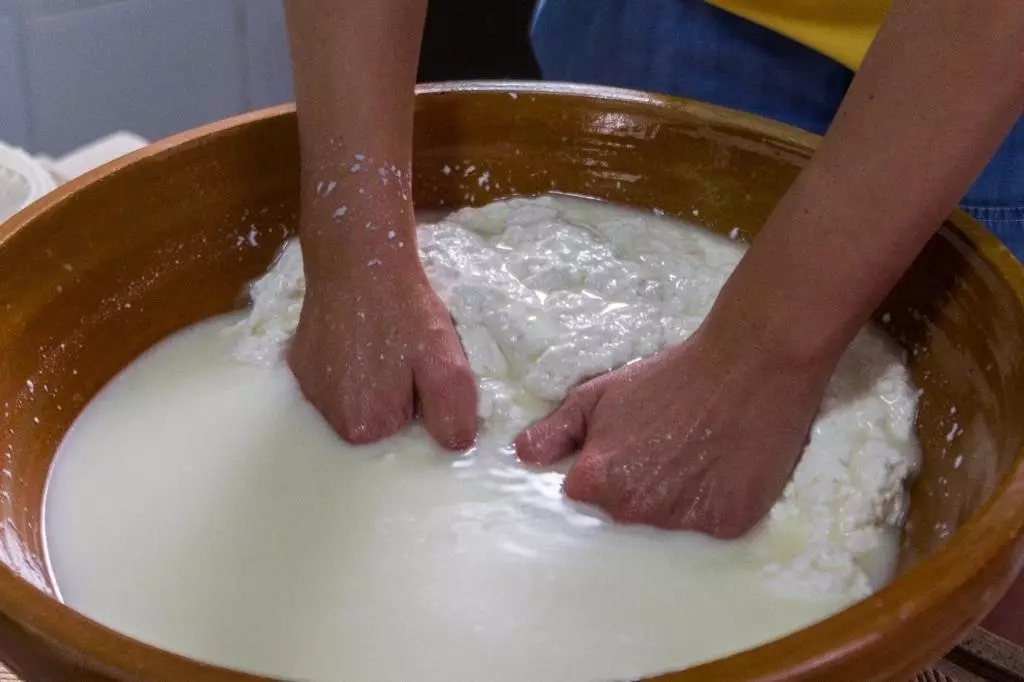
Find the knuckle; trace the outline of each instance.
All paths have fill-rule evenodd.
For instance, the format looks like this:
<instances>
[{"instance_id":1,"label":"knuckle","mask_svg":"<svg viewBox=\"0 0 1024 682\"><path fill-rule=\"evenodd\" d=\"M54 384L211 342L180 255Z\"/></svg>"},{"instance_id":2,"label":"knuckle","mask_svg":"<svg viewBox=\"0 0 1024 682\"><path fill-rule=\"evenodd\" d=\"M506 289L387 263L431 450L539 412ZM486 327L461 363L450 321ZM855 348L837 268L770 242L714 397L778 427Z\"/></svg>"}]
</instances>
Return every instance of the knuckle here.
<instances>
[{"instance_id":1,"label":"knuckle","mask_svg":"<svg viewBox=\"0 0 1024 682\"><path fill-rule=\"evenodd\" d=\"M453 431L443 436L439 440L440 444L447 449L455 451L467 449L472 446L476 439L476 435L475 430L467 428L453 430Z\"/></svg>"},{"instance_id":2,"label":"knuckle","mask_svg":"<svg viewBox=\"0 0 1024 682\"><path fill-rule=\"evenodd\" d=\"M412 406L398 401L389 404L374 400L361 400L342 407L338 412L335 427L341 437L352 445L363 445L373 443L398 433L412 417Z\"/></svg>"},{"instance_id":3,"label":"knuckle","mask_svg":"<svg viewBox=\"0 0 1024 682\"><path fill-rule=\"evenodd\" d=\"M747 530L747 525L732 519L717 523L716 528L710 533L715 537L725 540L734 540L744 535Z\"/></svg>"},{"instance_id":4,"label":"knuckle","mask_svg":"<svg viewBox=\"0 0 1024 682\"><path fill-rule=\"evenodd\" d=\"M338 429L339 435L348 443L352 445L365 445L370 444L379 440L383 437L370 427L364 424L359 424L350 426L344 426Z\"/></svg>"},{"instance_id":5,"label":"knuckle","mask_svg":"<svg viewBox=\"0 0 1024 682\"><path fill-rule=\"evenodd\" d=\"M624 496L609 512L616 521L629 524L644 524L657 525L657 518L650 514L651 503L649 499L641 493L633 492Z\"/></svg>"},{"instance_id":6,"label":"knuckle","mask_svg":"<svg viewBox=\"0 0 1024 682\"><path fill-rule=\"evenodd\" d=\"M745 534L756 524L758 517L745 509L739 508L734 503L717 507L714 515L709 515L706 532L714 537L725 540L737 539Z\"/></svg>"},{"instance_id":7,"label":"knuckle","mask_svg":"<svg viewBox=\"0 0 1024 682\"><path fill-rule=\"evenodd\" d=\"M567 394L562 404L562 408L574 408L579 406L586 400L587 391L586 384L572 388Z\"/></svg>"},{"instance_id":8,"label":"knuckle","mask_svg":"<svg viewBox=\"0 0 1024 682\"><path fill-rule=\"evenodd\" d=\"M526 429L518 435L514 441L513 446L517 457L521 460L531 463L537 462L542 452L543 442L539 439L536 424Z\"/></svg>"},{"instance_id":9,"label":"knuckle","mask_svg":"<svg viewBox=\"0 0 1024 682\"><path fill-rule=\"evenodd\" d=\"M584 478L573 469L569 473L565 478L563 482L563 492L569 498L581 502L586 502L590 501L590 486L585 482Z\"/></svg>"},{"instance_id":10,"label":"knuckle","mask_svg":"<svg viewBox=\"0 0 1024 682\"><path fill-rule=\"evenodd\" d=\"M476 387L476 382L474 376L464 361L457 361L448 367L446 371L446 380L453 389L460 391L471 391L475 393Z\"/></svg>"},{"instance_id":11,"label":"knuckle","mask_svg":"<svg viewBox=\"0 0 1024 682\"><path fill-rule=\"evenodd\" d=\"M630 525L635 525L644 524L648 522L641 510L634 506L626 504L621 504L617 505L613 505L606 510L615 522ZM649 525L655 525L653 522Z\"/></svg>"},{"instance_id":12,"label":"knuckle","mask_svg":"<svg viewBox=\"0 0 1024 682\"><path fill-rule=\"evenodd\" d=\"M597 503L603 482L590 458L582 457L569 471L563 482L563 492L570 498L580 502Z\"/></svg>"},{"instance_id":13,"label":"knuckle","mask_svg":"<svg viewBox=\"0 0 1024 682\"><path fill-rule=\"evenodd\" d=\"M476 437L477 429L476 415L474 411L453 409L449 406L435 418L428 426L436 438L442 445L449 446L453 449L470 446Z\"/></svg>"}]
</instances>

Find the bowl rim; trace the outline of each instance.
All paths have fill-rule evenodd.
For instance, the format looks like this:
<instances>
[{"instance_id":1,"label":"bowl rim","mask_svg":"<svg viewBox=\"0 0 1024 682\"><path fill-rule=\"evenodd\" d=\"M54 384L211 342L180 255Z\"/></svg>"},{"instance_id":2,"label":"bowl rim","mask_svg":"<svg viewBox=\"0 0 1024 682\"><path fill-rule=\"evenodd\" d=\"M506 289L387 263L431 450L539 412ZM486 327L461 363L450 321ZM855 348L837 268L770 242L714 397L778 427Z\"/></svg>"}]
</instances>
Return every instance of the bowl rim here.
<instances>
[{"instance_id":1,"label":"bowl rim","mask_svg":"<svg viewBox=\"0 0 1024 682\"><path fill-rule=\"evenodd\" d=\"M899 620L912 619L969 582L986 564L1013 547L1024 530L1024 446L987 501L933 554L877 593L820 622L760 646L656 679L722 679L749 670L749 680L777 680L803 674L836 657L835 647L825 643L841 640L843 656L853 655L894 634ZM148 672L172 671L202 680L270 682L270 678L204 663L131 638L85 617L27 582L5 564L0 564L0 617L41 639L69 660L86 661L122 676L143 680ZM812 153L821 137L754 115L700 102L634 90L553 82L483 80L417 85L416 99L458 95L514 94L518 96L551 96L598 102L631 103L677 114L681 112L715 120L746 132L761 133L805 156ZM256 122L292 117L295 104L284 104L216 121L161 140L102 166L53 191L0 224L0 246L84 190L137 164L156 163L172 152L200 145ZM1024 269L1000 241L964 212L956 208L942 230L950 230L976 250L1014 294L1018 307L1024 312ZM766 658L774 662L770 673L763 668ZM901 619L884 616L896 609Z\"/></svg>"}]
</instances>

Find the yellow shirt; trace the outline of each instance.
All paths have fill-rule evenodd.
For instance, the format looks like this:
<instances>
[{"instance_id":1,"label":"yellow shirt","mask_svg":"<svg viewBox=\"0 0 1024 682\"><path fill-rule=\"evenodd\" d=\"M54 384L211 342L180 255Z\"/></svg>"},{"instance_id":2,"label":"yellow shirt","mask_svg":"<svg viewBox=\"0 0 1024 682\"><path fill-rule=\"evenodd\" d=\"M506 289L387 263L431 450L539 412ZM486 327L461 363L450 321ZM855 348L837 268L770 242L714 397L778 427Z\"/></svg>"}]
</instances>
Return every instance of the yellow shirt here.
<instances>
[{"instance_id":1,"label":"yellow shirt","mask_svg":"<svg viewBox=\"0 0 1024 682\"><path fill-rule=\"evenodd\" d=\"M707 0L712 4L793 39L855 70L859 67L891 4L891 0Z\"/></svg>"}]
</instances>

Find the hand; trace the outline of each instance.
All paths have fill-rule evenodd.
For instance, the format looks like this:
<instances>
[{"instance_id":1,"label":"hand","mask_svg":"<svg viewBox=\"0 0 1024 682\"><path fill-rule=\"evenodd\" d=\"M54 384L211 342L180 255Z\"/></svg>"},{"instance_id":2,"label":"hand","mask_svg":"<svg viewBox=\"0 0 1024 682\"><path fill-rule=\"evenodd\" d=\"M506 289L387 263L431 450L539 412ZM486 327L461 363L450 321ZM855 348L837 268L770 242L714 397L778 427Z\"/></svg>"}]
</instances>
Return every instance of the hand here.
<instances>
[{"instance_id":1,"label":"hand","mask_svg":"<svg viewBox=\"0 0 1024 682\"><path fill-rule=\"evenodd\" d=\"M524 462L544 466L580 451L563 484L567 497L601 507L616 521L703 532L721 538L736 538L752 528L769 510L780 495L801 452L831 372L829 363L814 363L810 366L787 366L743 340L731 341L702 328L684 344L587 382L571 392L559 409L523 432L516 441L517 454Z\"/></svg>"},{"instance_id":2,"label":"hand","mask_svg":"<svg viewBox=\"0 0 1024 682\"><path fill-rule=\"evenodd\" d=\"M419 410L430 435L445 448L457 451L471 446L477 434L475 382L446 308L430 287L417 261L393 275L385 274L374 277L349 267L339 276L308 290L289 360L292 369L306 398L319 410L343 439L354 444L371 443L399 432Z\"/></svg>"}]
</instances>

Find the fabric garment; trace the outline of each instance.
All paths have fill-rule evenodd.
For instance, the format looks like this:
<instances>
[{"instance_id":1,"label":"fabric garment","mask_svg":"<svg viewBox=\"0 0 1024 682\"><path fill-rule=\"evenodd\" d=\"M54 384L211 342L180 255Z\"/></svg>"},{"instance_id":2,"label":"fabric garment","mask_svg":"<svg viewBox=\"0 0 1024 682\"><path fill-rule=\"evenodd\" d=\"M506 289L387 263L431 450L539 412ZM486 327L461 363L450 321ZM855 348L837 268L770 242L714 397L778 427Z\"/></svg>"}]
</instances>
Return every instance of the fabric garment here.
<instances>
[{"instance_id":1,"label":"fabric garment","mask_svg":"<svg viewBox=\"0 0 1024 682\"><path fill-rule=\"evenodd\" d=\"M891 5L891 0L706 0L711 4L722 8L810 47L852 69L858 68L867 50L877 33Z\"/></svg>"},{"instance_id":2,"label":"fabric garment","mask_svg":"<svg viewBox=\"0 0 1024 682\"><path fill-rule=\"evenodd\" d=\"M855 74L850 68L831 57L786 36L700 0L541 0L536 10L532 28L534 50L545 79L624 87L669 94L749 112L822 134L827 130ZM1022 117L960 205L985 224L1024 262L1024 121ZM730 5L768 6L830 4L822 1L738 0ZM876 4L874 0L863 0L865 6Z\"/></svg>"}]
</instances>

